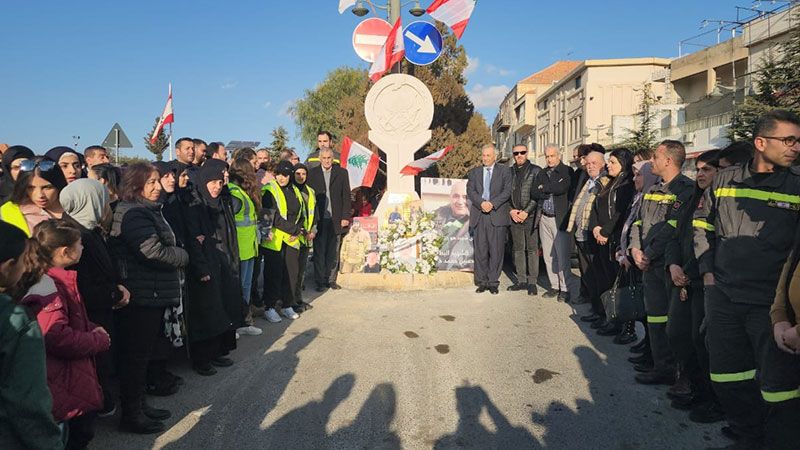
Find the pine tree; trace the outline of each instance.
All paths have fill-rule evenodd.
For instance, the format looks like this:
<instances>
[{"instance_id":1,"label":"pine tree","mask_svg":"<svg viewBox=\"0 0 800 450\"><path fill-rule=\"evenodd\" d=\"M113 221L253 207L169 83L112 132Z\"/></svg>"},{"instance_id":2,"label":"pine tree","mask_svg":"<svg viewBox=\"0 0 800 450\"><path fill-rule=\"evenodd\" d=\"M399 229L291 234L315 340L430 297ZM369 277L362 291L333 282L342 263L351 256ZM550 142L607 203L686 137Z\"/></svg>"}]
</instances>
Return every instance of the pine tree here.
<instances>
[{"instance_id":1,"label":"pine tree","mask_svg":"<svg viewBox=\"0 0 800 450\"><path fill-rule=\"evenodd\" d=\"M274 161L278 161L280 158L280 153L285 150L289 148L287 144L289 139L288 135L288 131L283 126L275 127L271 133L273 139L271 144L269 148L271 159Z\"/></svg>"},{"instance_id":2,"label":"pine tree","mask_svg":"<svg viewBox=\"0 0 800 450\"><path fill-rule=\"evenodd\" d=\"M642 97L636 117L640 125L635 129L629 129L630 136L621 145L632 151L634 154L642 152L649 152L654 148L657 141L657 136L653 126L655 115L653 108L657 100L653 94L651 84L648 82L643 85L642 92Z\"/></svg>"},{"instance_id":3,"label":"pine tree","mask_svg":"<svg viewBox=\"0 0 800 450\"><path fill-rule=\"evenodd\" d=\"M158 125L160 117L156 117L154 125L150 132L144 137L145 145L148 151L154 154L157 161L161 161L163 158L163 153L169 145L169 143L163 127L160 130L154 143L150 143L150 138Z\"/></svg>"},{"instance_id":4,"label":"pine tree","mask_svg":"<svg viewBox=\"0 0 800 450\"><path fill-rule=\"evenodd\" d=\"M796 113L800 113L800 73L798 69L800 65L800 28L795 25L792 30L788 40L778 44L771 50L754 75L755 79L753 93L745 97L744 101L736 106L728 132L728 136L731 141L752 139L752 131L758 117L768 111L779 108L789 110ZM800 18L800 14L796 14L791 20L796 23Z\"/></svg>"}]
</instances>

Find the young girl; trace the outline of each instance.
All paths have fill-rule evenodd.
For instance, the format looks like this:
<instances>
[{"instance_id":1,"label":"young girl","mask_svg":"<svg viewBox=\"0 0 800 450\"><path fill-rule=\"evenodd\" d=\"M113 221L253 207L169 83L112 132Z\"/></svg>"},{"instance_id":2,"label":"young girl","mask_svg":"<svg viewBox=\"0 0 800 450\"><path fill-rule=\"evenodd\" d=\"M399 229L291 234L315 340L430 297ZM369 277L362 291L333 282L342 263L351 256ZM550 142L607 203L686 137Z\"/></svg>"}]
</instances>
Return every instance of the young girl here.
<instances>
[{"instance_id":1,"label":"young girl","mask_svg":"<svg viewBox=\"0 0 800 450\"><path fill-rule=\"evenodd\" d=\"M77 286L77 272L64 269L79 262L83 249L79 229L60 220L47 220L37 225L33 230L29 247L26 253L26 272L21 282L21 287L30 287L21 302L37 314L37 320L44 336L48 384L53 398L53 416L57 422L66 422L69 429L67 448L85 448L94 435L95 412L103 407L103 396L97 377L94 356L109 349L110 338L106 330L90 322Z\"/></svg>"}]
</instances>

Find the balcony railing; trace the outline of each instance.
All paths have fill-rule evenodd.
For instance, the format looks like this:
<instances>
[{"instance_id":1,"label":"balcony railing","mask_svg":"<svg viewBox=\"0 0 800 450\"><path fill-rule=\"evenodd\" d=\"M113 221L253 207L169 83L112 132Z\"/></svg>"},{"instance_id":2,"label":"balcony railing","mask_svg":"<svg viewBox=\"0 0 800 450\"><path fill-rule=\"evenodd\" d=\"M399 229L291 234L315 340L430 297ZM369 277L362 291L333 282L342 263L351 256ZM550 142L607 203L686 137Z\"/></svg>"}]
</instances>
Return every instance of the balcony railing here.
<instances>
[{"instance_id":1,"label":"balcony railing","mask_svg":"<svg viewBox=\"0 0 800 450\"><path fill-rule=\"evenodd\" d=\"M685 122L677 126L665 127L660 129L661 137L666 137L695 132L700 130L707 129L718 126L725 126L730 124L732 119L732 112L727 112L725 113L706 117Z\"/></svg>"}]
</instances>

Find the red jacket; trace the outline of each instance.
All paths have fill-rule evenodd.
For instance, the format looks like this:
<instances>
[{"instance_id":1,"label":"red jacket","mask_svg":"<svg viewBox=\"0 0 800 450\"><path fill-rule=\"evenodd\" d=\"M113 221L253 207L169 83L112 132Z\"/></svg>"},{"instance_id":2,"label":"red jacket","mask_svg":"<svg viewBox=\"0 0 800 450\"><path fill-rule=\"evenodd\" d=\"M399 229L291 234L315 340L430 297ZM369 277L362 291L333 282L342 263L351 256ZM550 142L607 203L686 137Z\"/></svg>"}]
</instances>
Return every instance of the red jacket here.
<instances>
[{"instance_id":1,"label":"red jacket","mask_svg":"<svg viewBox=\"0 0 800 450\"><path fill-rule=\"evenodd\" d=\"M53 415L57 422L71 419L84 413L101 409L103 402L103 395L97 377L94 356L109 349L110 343L108 338L100 332L92 331L97 327L89 320L77 287L77 272L53 267L38 283L31 288L23 299L23 303L38 311L37 320L44 336L46 354L47 380L53 399Z\"/></svg>"}]
</instances>

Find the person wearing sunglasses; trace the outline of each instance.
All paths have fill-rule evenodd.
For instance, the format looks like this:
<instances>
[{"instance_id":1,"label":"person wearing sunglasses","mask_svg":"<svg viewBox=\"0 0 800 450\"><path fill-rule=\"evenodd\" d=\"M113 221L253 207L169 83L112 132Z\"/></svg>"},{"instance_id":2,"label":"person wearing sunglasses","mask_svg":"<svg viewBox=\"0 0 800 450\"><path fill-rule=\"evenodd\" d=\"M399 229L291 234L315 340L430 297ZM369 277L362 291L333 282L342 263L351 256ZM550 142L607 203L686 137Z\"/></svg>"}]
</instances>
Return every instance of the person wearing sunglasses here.
<instances>
[{"instance_id":1,"label":"person wearing sunglasses","mask_svg":"<svg viewBox=\"0 0 800 450\"><path fill-rule=\"evenodd\" d=\"M68 184L63 173L54 161L45 157L39 157L21 162L18 176L16 180L10 201L0 206L0 219L19 228L29 236L34 227L40 222L51 219L60 219L64 212L59 200L59 193Z\"/></svg>"},{"instance_id":2,"label":"person wearing sunglasses","mask_svg":"<svg viewBox=\"0 0 800 450\"><path fill-rule=\"evenodd\" d=\"M20 169L20 165L23 161L34 158L34 154L32 150L27 147L19 145L15 145L7 149L2 156L2 169L3 175L0 184L0 205L6 203L10 198L12 194L15 180L17 179Z\"/></svg>"},{"instance_id":3,"label":"person wearing sunglasses","mask_svg":"<svg viewBox=\"0 0 800 450\"><path fill-rule=\"evenodd\" d=\"M83 164L81 160L81 155L76 151L71 148L63 146L59 146L51 149L45 154L46 157L56 162L63 173L67 183L71 183L76 180L82 177L82 168Z\"/></svg>"}]
</instances>

